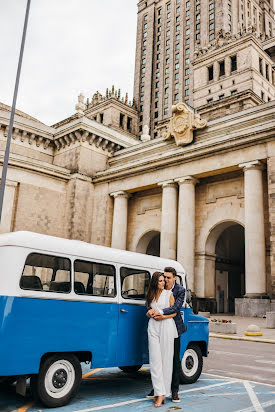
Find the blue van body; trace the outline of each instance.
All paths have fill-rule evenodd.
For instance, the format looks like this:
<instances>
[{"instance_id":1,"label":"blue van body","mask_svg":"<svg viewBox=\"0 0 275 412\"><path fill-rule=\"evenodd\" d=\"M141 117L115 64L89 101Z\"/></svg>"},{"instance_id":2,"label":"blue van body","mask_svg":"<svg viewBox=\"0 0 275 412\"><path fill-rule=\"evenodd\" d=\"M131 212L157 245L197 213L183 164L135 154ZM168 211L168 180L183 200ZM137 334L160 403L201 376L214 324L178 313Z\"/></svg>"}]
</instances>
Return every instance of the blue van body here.
<instances>
[{"instance_id":1,"label":"blue van body","mask_svg":"<svg viewBox=\"0 0 275 412\"><path fill-rule=\"evenodd\" d=\"M83 242L55 238L28 232L18 232L0 236L0 382L2 377L26 377L38 375L49 356L57 354L71 354L81 362L86 361L91 362L91 368L118 367L138 367L149 363L147 330L148 320L146 316L145 293L145 285L142 299L136 294L138 286L130 284L123 292L123 270L129 268L129 273L142 273L142 279L146 277L148 283L154 271L163 271L165 266L175 266L181 283L185 286L185 271L179 263L171 260L87 244ZM184 320L186 331L181 337L181 359L186 359L186 377L196 366L199 372L194 371L196 380L201 372L202 360L200 370L196 359L208 355L208 320L193 313L186 301L181 311ZM55 277L51 283L70 284L69 290L62 293L47 287L39 289L23 288L21 281L26 266L28 271L26 278L37 278L37 276L29 276L30 271L38 269L26 263L31 255L38 255L43 259L66 260L71 282L57 282ZM97 295L98 291L92 296L87 293L79 294L75 288L77 274L82 270L74 271L76 262L82 262L87 266L108 267L110 272L104 275L109 283L106 294ZM69 400L69 395L63 399L58 405L64 404ZM112 285L109 281L110 273L114 272ZM48 269L41 266L38 271ZM195 362L189 360L195 355ZM102 275L97 271L94 276ZM61 267L60 272L66 272Z\"/></svg>"}]
</instances>

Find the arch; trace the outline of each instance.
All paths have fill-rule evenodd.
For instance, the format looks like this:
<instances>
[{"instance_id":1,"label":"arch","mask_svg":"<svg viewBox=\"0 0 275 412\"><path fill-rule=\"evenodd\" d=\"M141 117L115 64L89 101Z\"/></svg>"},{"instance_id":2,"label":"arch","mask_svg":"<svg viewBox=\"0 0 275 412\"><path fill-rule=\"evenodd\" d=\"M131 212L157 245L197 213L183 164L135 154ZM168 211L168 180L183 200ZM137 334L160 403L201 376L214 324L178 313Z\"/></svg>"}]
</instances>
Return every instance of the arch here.
<instances>
[{"instance_id":1,"label":"arch","mask_svg":"<svg viewBox=\"0 0 275 412\"><path fill-rule=\"evenodd\" d=\"M215 254L216 244L219 238L224 231L228 228L234 225L239 225L243 227L244 227L244 224L235 220L231 219L223 221L222 221L214 225L209 232L208 236L205 243L205 253L210 255Z\"/></svg>"},{"instance_id":2,"label":"arch","mask_svg":"<svg viewBox=\"0 0 275 412\"><path fill-rule=\"evenodd\" d=\"M159 256L159 246L160 232L155 230L150 230L143 234L137 242L136 251L137 252L145 254L153 254L157 256Z\"/></svg>"}]
</instances>

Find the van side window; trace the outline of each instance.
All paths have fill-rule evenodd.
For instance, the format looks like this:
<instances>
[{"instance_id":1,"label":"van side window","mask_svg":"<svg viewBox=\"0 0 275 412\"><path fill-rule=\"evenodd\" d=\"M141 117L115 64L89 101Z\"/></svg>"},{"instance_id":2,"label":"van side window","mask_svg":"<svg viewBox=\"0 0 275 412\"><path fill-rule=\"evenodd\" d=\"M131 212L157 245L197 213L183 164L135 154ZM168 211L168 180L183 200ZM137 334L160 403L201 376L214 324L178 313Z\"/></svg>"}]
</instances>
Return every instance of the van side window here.
<instances>
[{"instance_id":1,"label":"van side window","mask_svg":"<svg viewBox=\"0 0 275 412\"><path fill-rule=\"evenodd\" d=\"M115 267L111 265L91 262L79 260L74 261L74 274L75 279L74 284L74 289L75 293L81 295L85 295L107 297L116 297Z\"/></svg>"},{"instance_id":2,"label":"van side window","mask_svg":"<svg viewBox=\"0 0 275 412\"><path fill-rule=\"evenodd\" d=\"M176 283L180 284L181 286L182 284L182 280L181 276L177 275L176 276Z\"/></svg>"},{"instance_id":3,"label":"van side window","mask_svg":"<svg viewBox=\"0 0 275 412\"><path fill-rule=\"evenodd\" d=\"M20 287L23 289L41 291L68 293L71 291L71 263L69 259L65 258L41 254L35 253L31 253L26 260L23 272L20 281Z\"/></svg>"},{"instance_id":4,"label":"van side window","mask_svg":"<svg viewBox=\"0 0 275 412\"><path fill-rule=\"evenodd\" d=\"M144 270L133 269L129 268L122 267L120 270L121 288L121 294L124 299L134 299L143 300L145 299L150 280L150 273Z\"/></svg>"}]
</instances>

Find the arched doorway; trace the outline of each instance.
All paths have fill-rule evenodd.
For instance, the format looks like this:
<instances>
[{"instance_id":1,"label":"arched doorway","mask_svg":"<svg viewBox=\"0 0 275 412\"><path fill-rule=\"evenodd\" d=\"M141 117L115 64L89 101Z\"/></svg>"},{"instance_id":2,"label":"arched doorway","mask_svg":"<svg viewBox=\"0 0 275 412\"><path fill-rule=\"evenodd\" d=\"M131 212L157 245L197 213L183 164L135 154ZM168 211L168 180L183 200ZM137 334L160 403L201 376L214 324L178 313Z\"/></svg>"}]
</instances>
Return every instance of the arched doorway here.
<instances>
[{"instance_id":1,"label":"arched doorway","mask_svg":"<svg viewBox=\"0 0 275 412\"><path fill-rule=\"evenodd\" d=\"M149 231L142 236L138 242L136 249L137 252L160 257L160 232L156 231Z\"/></svg>"},{"instance_id":2,"label":"arched doorway","mask_svg":"<svg viewBox=\"0 0 275 412\"><path fill-rule=\"evenodd\" d=\"M225 313L227 312L234 313L235 309L235 298L242 297L245 293L245 245L244 228L239 224L232 224L221 232L216 242L215 251L216 258L215 263L215 287L218 313Z\"/></svg>"}]
</instances>

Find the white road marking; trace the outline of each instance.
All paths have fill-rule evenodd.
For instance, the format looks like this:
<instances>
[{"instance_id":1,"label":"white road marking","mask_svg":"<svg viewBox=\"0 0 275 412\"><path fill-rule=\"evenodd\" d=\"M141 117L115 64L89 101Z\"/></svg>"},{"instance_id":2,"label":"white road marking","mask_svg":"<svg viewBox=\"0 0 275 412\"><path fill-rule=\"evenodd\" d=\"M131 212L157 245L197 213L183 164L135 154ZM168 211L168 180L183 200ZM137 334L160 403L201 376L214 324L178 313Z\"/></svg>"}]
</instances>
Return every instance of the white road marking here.
<instances>
[{"instance_id":1,"label":"white road marking","mask_svg":"<svg viewBox=\"0 0 275 412\"><path fill-rule=\"evenodd\" d=\"M275 405L275 400L272 400L262 403L262 407L264 408L268 408L267 407ZM247 408L236 411L234 412L255 412L255 410L254 406Z\"/></svg>"},{"instance_id":2,"label":"white road marking","mask_svg":"<svg viewBox=\"0 0 275 412\"><path fill-rule=\"evenodd\" d=\"M234 356L238 355L242 357L244 356L248 357L252 357L253 359L258 358L263 358L263 356L262 355L258 355L256 356L252 354L248 354L235 352L222 351L210 349L210 356L213 353L218 354L225 355L223 354L230 355L234 355Z\"/></svg>"},{"instance_id":3,"label":"white road marking","mask_svg":"<svg viewBox=\"0 0 275 412\"><path fill-rule=\"evenodd\" d=\"M136 399L113 404L105 405L76 411L73 412L89 412L107 409L109 408L113 408L132 404L145 401L149 401L148 400L147 398L139 398L141 399ZM232 380L233 381L229 381L211 385L207 385L207 386L189 389L187 390L179 391L180 394L189 392L193 392L202 390L206 390L211 388L229 384L233 383L237 383L240 381L236 381Z\"/></svg>"},{"instance_id":4,"label":"white road marking","mask_svg":"<svg viewBox=\"0 0 275 412\"><path fill-rule=\"evenodd\" d=\"M243 383L247 391L253 406L254 406L256 412L264 412L264 410L261 405L252 387L249 382L245 381Z\"/></svg>"},{"instance_id":5,"label":"white road marking","mask_svg":"<svg viewBox=\"0 0 275 412\"><path fill-rule=\"evenodd\" d=\"M225 378L232 379L232 377L222 375L222 376L220 375L208 373L204 372L203 375L207 375L221 378ZM275 385L271 384L264 383L260 382L254 381L249 380L250 383L258 384L268 386L275 387ZM241 379L241 381L243 381L246 379ZM228 372L229 371L225 372L228 373ZM213 370L215 369L210 369Z\"/></svg>"},{"instance_id":6,"label":"white road marking","mask_svg":"<svg viewBox=\"0 0 275 412\"><path fill-rule=\"evenodd\" d=\"M259 370L259 366L257 365L253 366L253 365L235 364L231 364L231 366L241 367L243 368ZM265 366L264 371L270 372L274 372L274 368L266 368Z\"/></svg>"},{"instance_id":7,"label":"white road marking","mask_svg":"<svg viewBox=\"0 0 275 412\"><path fill-rule=\"evenodd\" d=\"M275 365L275 361L273 361L262 359L255 359L255 362L268 364L271 365Z\"/></svg>"}]
</instances>

